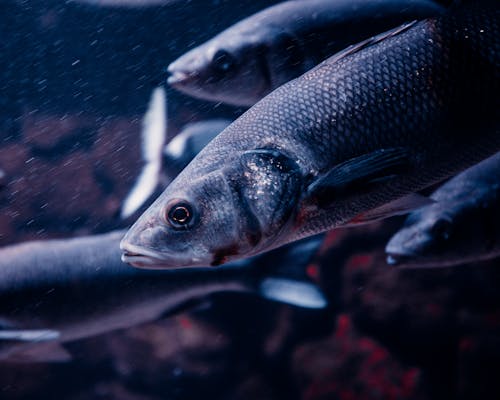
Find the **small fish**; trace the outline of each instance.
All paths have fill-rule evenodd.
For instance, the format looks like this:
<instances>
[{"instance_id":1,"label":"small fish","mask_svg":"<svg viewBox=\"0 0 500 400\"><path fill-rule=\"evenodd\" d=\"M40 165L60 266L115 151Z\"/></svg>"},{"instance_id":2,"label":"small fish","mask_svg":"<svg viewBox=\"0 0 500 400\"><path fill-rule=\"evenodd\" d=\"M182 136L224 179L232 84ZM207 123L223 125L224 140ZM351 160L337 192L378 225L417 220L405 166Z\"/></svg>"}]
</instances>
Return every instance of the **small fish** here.
<instances>
[{"instance_id":1,"label":"small fish","mask_svg":"<svg viewBox=\"0 0 500 400\"><path fill-rule=\"evenodd\" d=\"M164 268L213 265L261 253L293 241L344 225L362 223L414 209L432 202L413 193L458 173L500 150L500 132L498 112L500 108L500 9L456 11L445 16L405 25L354 46L332 57L298 78L280 87L248 110L206 146L132 226L122 241L123 260L137 267Z\"/></svg>"},{"instance_id":2,"label":"small fish","mask_svg":"<svg viewBox=\"0 0 500 400\"><path fill-rule=\"evenodd\" d=\"M153 90L148 108L142 122L142 155L144 162L144 166L135 184L123 203L121 211L121 219L127 218L137 211L148 199L155 191L160 181L160 174L162 167L162 150L166 140L167 118L167 108L166 95L164 87L158 87Z\"/></svg>"},{"instance_id":3,"label":"small fish","mask_svg":"<svg viewBox=\"0 0 500 400\"><path fill-rule=\"evenodd\" d=\"M455 177L434 192L431 197L436 203L410 214L401 230L394 235L386 246L389 264L394 265L421 267L443 267L500 257L500 152Z\"/></svg>"},{"instance_id":4,"label":"small fish","mask_svg":"<svg viewBox=\"0 0 500 400\"><path fill-rule=\"evenodd\" d=\"M328 57L350 45L408 21L437 15L443 11L442 7L431 0L311 0L306 1L289 1L277 4L253 15L230 27L207 42L191 50L169 65L168 83L176 89L198 98L241 106L250 106L282 84L302 74Z\"/></svg>"},{"instance_id":5,"label":"small fish","mask_svg":"<svg viewBox=\"0 0 500 400\"><path fill-rule=\"evenodd\" d=\"M155 271L137 270L121 262L119 243L125 232L119 231L111 233L72 239L29 242L0 249L0 360L23 362L33 361L67 361L70 357L61 344L125 328L172 315L200 302L214 292L242 292L255 293L266 298L301 307L319 309L326 307L327 301L321 290L307 277L306 268L322 243L322 236L313 238L266 255L235 264L226 269L202 269L170 271Z\"/></svg>"},{"instance_id":6,"label":"small fish","mask_svg":"<svg viewBox=\"0 0 500 400\"><path fill-rule=\"evenodd\" d=\"M210 119L187 124L165 147L163 157L164 172L170 182L186 167L189 163L209 142L229 125L231 121L223 119Z\"/></svg>"}]
</instances>

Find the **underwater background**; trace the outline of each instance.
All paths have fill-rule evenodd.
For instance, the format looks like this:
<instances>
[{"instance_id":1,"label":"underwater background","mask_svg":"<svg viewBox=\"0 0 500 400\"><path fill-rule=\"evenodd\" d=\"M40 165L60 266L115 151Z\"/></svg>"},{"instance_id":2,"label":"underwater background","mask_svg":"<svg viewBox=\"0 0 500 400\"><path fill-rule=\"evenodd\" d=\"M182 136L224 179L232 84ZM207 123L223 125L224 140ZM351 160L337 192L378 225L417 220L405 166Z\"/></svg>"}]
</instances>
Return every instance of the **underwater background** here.
<instances>
[{"instance_id":1,"label":"underwater background","mask_svg":"<svg viewBox=\"0 0 500 400\"><path fill-rule=\"evenodd\" d=\"M330 232L306 272L326 293L330 305L324 310L307 310L245 294L219 293L196 307L152 323L67 344L73 359L65 363L0 363L0 399L261 399L340 399L500 399L500 269L497 260L442 269L402 270L386 265L384 247L391 235L401 227L402 216L382 222ZM276 2L256 0L179 1L145 7L106 7L83 2L56 0L3 0L0 5L0 169L5 173L0 182L0 246L36 239L63 238L106 232L129 226L137 215L121 221L120 208L141 169L141 124L152 90L165 82L167 64L238 20ZM237 118L245 109L197 100L168 88L168 138L174 137L186 123L211 118Z\"/></svg>"}]
</instances>

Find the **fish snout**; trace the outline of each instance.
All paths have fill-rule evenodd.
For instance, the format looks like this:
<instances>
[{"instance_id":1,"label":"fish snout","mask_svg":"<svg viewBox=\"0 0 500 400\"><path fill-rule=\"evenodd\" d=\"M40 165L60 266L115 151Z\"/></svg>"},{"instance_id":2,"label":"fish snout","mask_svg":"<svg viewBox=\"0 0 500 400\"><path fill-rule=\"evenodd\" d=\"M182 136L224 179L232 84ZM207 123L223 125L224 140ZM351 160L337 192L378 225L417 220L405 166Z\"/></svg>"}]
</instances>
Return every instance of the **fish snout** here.
<instances>
[{"instance_id":1,"label":"fish snout","mask_svg":"<svg viewBox=\"0 0 500 400\"><path fill-rule=\"evenodd\" d=\"M168 84L174 87L178 86L182 86L191 82L195 80L199 75L194 71L185 70L180 68L173 63L168 66L167 71L169 75L167 79Z\"/></svg>"}]
</instances>

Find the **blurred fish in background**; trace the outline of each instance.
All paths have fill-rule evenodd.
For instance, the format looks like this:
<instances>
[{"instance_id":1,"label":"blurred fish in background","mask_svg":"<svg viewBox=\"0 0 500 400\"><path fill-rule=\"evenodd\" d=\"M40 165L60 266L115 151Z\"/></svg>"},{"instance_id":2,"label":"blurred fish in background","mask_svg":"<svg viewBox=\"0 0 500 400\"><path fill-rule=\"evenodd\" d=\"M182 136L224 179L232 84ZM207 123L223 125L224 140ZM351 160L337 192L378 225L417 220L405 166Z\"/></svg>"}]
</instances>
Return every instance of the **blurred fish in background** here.
<instances>
[{"instance_id":1,"label":"blurred fish in background","mask_svg":"<svg viewBox=\"0 0 500 400\"><path fill-rule=\"evenodd\" d=\"M389 264L394 265L420 267L444 267L491 259L500 256L500 152L493 156L470 168L453 178L430 195L435 203L409 214L402 229L392 237L386 247Z\"/></svg>"},{"instance_id":2,"label":"blurred fish in background","mask_svg":"<svg viewBox=\"0 0 500 400\"><path fill-rule=\"evenodd\" d=\"M444 11L443 7L431 0L311 0L307 1L287 1L261 11L228 28L210 40L183 55L168 66L169 77L168 82L171 86L194 97L241 106L250 106L281 85L299 76L338 51L369 37L409 21L438 15Z\"/></svg>"},{"instance_id":3,"label":"blurred fish in background","mask_svg":"<svg viewBox=\"0 0 500 400\"><path fill-rule=\"evenodd\" d=\"M70 355L59 345L66 343L164 318L186 310L201 302L209 295L220 292L240 292L255 293L266 298L301 307L319 309L327 307L327 300L321 290L307 275L306 270L321 245L323 237L316 237L267 255L233 265L229 269L183 271L162 273L135 270L120 261L119 242L125 232L119 231L106 234L70 239L28 242L0 249L0 312L2 324L0 328L0 359L14 362L69 361Z\"/></svg>"}]
</instances>

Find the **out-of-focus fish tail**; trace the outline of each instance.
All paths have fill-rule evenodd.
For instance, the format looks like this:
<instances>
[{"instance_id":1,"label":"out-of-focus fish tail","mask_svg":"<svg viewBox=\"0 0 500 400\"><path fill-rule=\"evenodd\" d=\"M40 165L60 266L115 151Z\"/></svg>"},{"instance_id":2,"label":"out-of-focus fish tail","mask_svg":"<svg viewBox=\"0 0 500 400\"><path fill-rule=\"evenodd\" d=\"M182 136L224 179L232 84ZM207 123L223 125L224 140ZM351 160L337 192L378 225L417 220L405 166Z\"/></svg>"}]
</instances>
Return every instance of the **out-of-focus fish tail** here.
<instances>
[{"instance_id":1,"label":"out-of-focus fish tail","mask_svg":"<svg viewBox=\"0 0 500 400\"><path fill-rule=\"evenodd\" d=\"M322 309L328 306L328 300L310 272L316 269L313 261L323 241L324 235L319 235L275 250L259 257L263 261L255 260L258 270L259 276L257 288L259 294L265 298L299 307L315 309Z\"/></svg>"}]
</instances>

